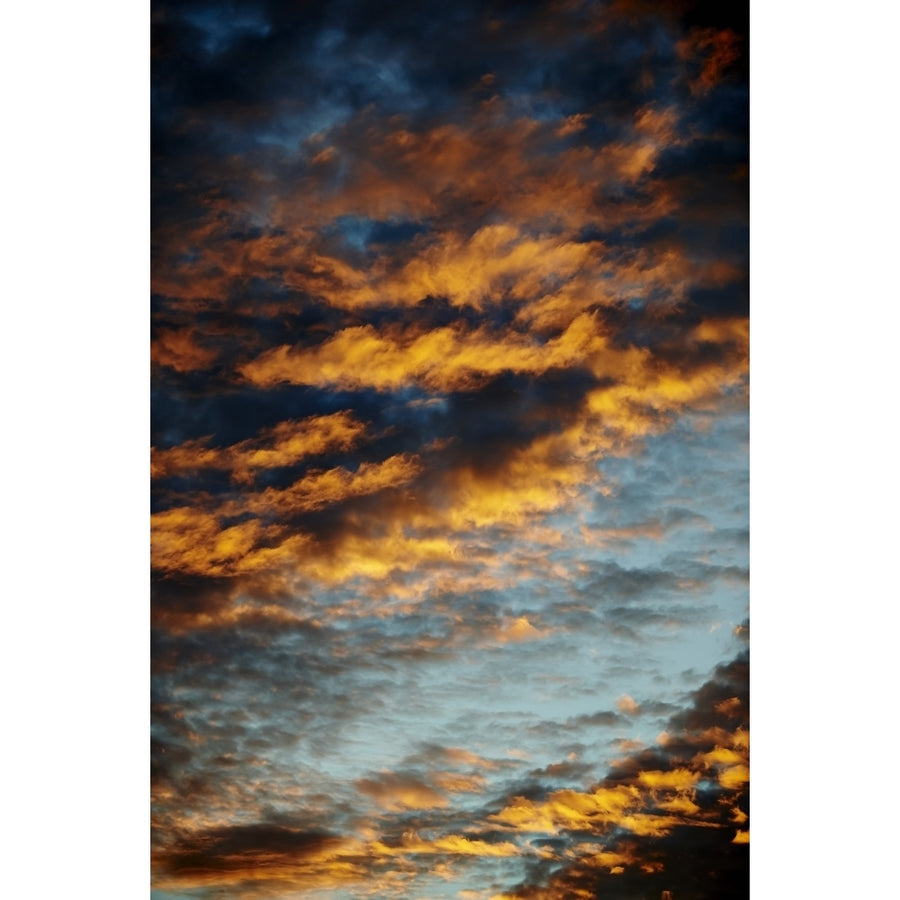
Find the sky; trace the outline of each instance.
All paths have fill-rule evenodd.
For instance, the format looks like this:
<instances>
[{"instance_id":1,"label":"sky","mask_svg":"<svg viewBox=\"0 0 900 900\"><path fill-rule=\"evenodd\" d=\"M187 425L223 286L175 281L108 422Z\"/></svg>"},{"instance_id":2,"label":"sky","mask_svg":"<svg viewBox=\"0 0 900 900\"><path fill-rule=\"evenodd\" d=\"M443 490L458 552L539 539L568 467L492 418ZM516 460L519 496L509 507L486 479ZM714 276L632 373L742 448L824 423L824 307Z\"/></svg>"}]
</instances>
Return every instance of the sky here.
<instances>
[{"instance_id":1,"label":"sky","mask_svg":"<svg viewBox=\"0 0 900 900\"><path fill-rule=\"evenodd\" d=\"M154 3L151 15L151 898L172 898L653 898L717 898L749 895L749 185L747 8L738 3L574 2L544 3Z\"/></svg>"}]
</instances>

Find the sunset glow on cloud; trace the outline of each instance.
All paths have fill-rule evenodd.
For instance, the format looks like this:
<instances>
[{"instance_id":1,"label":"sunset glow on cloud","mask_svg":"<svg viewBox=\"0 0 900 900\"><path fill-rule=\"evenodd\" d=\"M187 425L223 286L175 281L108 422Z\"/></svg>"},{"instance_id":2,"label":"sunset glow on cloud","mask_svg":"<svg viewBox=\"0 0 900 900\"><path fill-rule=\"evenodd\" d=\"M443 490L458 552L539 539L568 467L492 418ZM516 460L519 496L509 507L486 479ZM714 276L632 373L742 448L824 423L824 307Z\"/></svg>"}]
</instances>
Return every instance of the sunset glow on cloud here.
<instances>
[{"instance_id":1,"label":"sunset glow on cloud","mask_svg":"<svg viewBox=\"0 0 900 900\"><path fill-rule=\"evenodd\" d=\"M271 0L153 3L152 453L152 898L533 898L748 897L748 476L747 9L697 0L440 4L293 3Z\"/></svg>"}]
</instances>

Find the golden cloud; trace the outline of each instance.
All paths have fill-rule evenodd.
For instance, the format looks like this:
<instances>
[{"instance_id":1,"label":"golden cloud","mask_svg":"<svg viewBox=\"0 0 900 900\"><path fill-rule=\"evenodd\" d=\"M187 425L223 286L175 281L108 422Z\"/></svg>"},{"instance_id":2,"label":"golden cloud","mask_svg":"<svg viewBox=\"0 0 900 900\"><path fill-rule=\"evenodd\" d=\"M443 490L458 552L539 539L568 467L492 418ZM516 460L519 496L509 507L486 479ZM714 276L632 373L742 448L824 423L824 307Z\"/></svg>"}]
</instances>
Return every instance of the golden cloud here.
<instances>
[{"instance_id":1,"label":"golden cloud","mask_svg":"<svg viewBox=\"0 0 900 900\"><path fill-rule=\"evenodd\" d=\"M679 284L670 271L654 273L651 247L641 250L644 261L618 279L618 265L607 265L599 244L581 240L579 230L589 224L605 229L629 222L652 221L672 212L673 202L663 187L649 182L662 148L679 143L677 109L648 107L636 111L629 135L602 147L574 146L560 149L559 137L577 136L589 117L578 113L556 125L513 116L510 105L497 96L483 106L470 126L444 125L418 132L381 124L363 112L358 119L308 141L309 171L279 193L280 199L270 211L273 232L251 238L231 236L222 223L228 202L217 198L209 204L209 222L160 230L152 286L157 293L201 303L227 296L229 286L268 274L291 288L324 298L332 307L356 309L374 304L413 305L429 295L447 297L452 304L479 307L488 299L508 296L527 305L545 304L541 312L527 315L546 317L552 305L563 304L571 314L592 304L629 298L619 289L631 283L630 295ZM469 233L467 219L445 221L435 227L436 239L416 248L411 260L385 251L361 269L316 244L317 231L345 215L377 220L445 218L455 196L492 209L503 220ZM641 201L598 204L596 185L633 184L643 182ZM187 263L182 259L184 246L204 247L202 257ZM363 130L367 148L364 161L354 152ZM325 175L340 166L343 170L338 189ZM694 269L701 280L709 266Z\"/></svg>"},{"instance_id":2,"label":"golden cloud","mask_svg":"<svg viewBox=\"0 0 900 900\"><path fill-rule=\"evenodd\" d=\"M495 634L495 639L503 643L528 641L539 639L550 633L550 629L537 629L525 615L519 617L512 622L499 627Z\"/></svg>"},{"instance_id":3,"label":"golden cloud","mask_svg":"<svg viewBox=\"0 0 900 900\"><path fill-rule=\"evenodd\" d=\"M207 468L230 471L235 479L242 482L250 482L258 470L293 465L308 457L336 450L346 450L356 445L365 433L365 425L355 419L350 411L342 411L333 414L286 421L258 433L255 437L224 448L208 447L208 439L190 441L164 450L151 448L151 475L156 477L186 474Z\"/></svg>"},{"instance_id":4,"label":"golden cloud","mask_svg":"<svg viewBox=\"0 0 900 900\"><path fill-rule=\"evenodd\" d=\"M151 515L151 563L154 568L165 571L204 575L227 576L270 569L295 558L300 549L309 543L307 535L295 534L285 538L279 526L266 527L256 519L251 519L229 526L224 526L219 516L193 507L178 507Z\"/></svg>"},{"instance_id":5,"label":"golden cloud","mask_svg":"<svg viewBox=\"0 0 900 900\"><path fill-rule=\"evenodd\" d=\"M729 789L739 788L750 781L749 767L742 764L723 769L719 774L719 782L724 788Z\"/></svg>"},{"instance_id":6,"label":"golden cloud","mask_svg":"<svg viewBox=\"0 0 900 900\"><path fill-rule=\"evenodd\" d=\"M377 841L371 845L372 852L378 855L391 856L414 854L445 854L465 856L496 857L508 857L520 855L521 851L516 845L510 842L490 843L477 839L472 839L457 835L452 835L432 840L424 840L414 831L404 833L399 846L389 846Z\"/></svg>"},{"instance_id":7,"label":"golden cloud","mask_svg":"<svg viewBox=\"0 0 900 900\"><path fill-rule=\"evenodd\" d=\"M224 504L221 511L226 515L237 515L242 512L251 512L261 516L291 514L319 509L354 498L401 486L414 479L423 470L418 458L407 454L398 454L378 463L362 463L354 473L342 467L308 473L285 489L268 488L260 492L244 494L240 500Z\"/></svg>"},{"instance_id":8,"label":"golden cloud","mask_svg":"<svg viewBox=\"0 0 900 900\"><path fill-rule=\"evenodd\" d=\"M280 383L332 386L348 389L372 388L381 391L394 390L417 382L432 390L447 391L474 387L486 378L504 372L541 374L554 367L567 367L587 362L589 354L609 349L606 341L597 333L592 315L585 314L574 319L559 337L542 344L524 335L509 332L495 336L483 328L467 332L455 327L445 327L423 332L379 332L371 325L346 328L314 349L297 349L285 345L273 349L241 367L240 373L256 386L270 387Z\"/></svg>"}]
</instances>

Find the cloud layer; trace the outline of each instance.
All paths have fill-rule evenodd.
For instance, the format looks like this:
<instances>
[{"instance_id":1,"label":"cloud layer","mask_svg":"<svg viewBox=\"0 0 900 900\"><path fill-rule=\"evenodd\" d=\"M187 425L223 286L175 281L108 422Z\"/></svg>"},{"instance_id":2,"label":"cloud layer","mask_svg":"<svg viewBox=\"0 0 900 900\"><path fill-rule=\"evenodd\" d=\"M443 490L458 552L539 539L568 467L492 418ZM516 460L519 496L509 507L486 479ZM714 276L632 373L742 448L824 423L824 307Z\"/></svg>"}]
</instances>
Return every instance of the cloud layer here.
<instances>
[{"instance_id":1,"label":"cloud layer","mask_svg":"<svg viewBox=\"0 0 900 900\"><path fill-rule=\"evenodd\" d=\"M748 775L746 656L734 657L747 633L747 10L692 0L459 4L231 2L189 2L153 4L152 257L152 800L154 896L554 898L586 896L744 896L747 887Z\"/></svg>"}]
</instances>

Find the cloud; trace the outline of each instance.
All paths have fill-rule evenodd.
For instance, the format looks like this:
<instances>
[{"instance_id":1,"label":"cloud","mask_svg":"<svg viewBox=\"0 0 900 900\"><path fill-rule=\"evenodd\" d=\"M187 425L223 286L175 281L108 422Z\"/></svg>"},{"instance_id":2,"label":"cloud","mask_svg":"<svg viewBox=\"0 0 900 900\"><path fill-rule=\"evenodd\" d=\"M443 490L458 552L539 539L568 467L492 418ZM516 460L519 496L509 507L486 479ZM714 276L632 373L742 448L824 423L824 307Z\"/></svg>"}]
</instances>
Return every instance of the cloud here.
<instances>
[{"instance_id":1,"label":"cloud","mask_svg":"<svg viewBox=\"0 0 900 900\"><path fill-rule=\"evenodd\" d=\"M482 775L469 775L452 772L437 772L430 775L430 780L439 789L445 793L480 793L484 791L488 783Z\"/></svg>"},{"instance_id":2,"label":"cloud","mask_svg":"<svg viewBox=\"0 0 900 900\"><path fill-rule=\"evenodd\" d=\"M701 71L690 84L693 94L704 94L716 87L729 73L742 58L742 38L731 29L702 28L693 30L688 38L679 43L678 51L686 59L700 58L701 62Z\"/></svg>"},{"instance_id":3,"label":"cloud","mask_svg":"<svg viewBox=\"0 0 900 900\"><path fill-rule=\"evenodd\" d=\"M595 713L582 715L567 721L567 726L579 730L586 727L597 726L604 727L621 726L625 724L627 720L620 714L612 711L602 711Z\"/></svg>"},{"instance_id":4,"label":"cloud","mask_svg":"<svg viewBox=\"0 0 900 900\"><path fill-rule=\"evenodd\" d=\"M151 359L154 364L171 367L179 372L188 372L199 369L208 369L213 365L218 355L216 351L198 343L188 331L160 330L152 344Z\"/></svg>"},{"instance_id":5,"label":"cloud","mask_svg":"<svg viewBox=\"0 0 900 900\"><path fill-rule=\"evenodd\" d=\"M356 786L359 791L372 799L383 809L393 811L408 809L428 809L436 807L445 807L449 804L446 796L414 777L396 773L382 773L375 777L357 780Z\"/></svg>"},{"instance_id":6,"label":"cloud","mask_svg":"<svg viewBox=\"0 0 900 900\"><path fill-rule=\"evenodd\" d=\"M253 518L233 525L224 525L218 516L190 507L177 507L154 514L151 519L151 558L154 568L192 575L226 576L263 570L275 567L291 559L309 541L305 535L293 535L279 542L281 531L277 526L266 526ZM264 542L275 540L273 544L266 546Z\"/></svg>"},{"instance_id":7,"label":"cloud","mask_svg":"<svg viewBox=\"0 0 900 900\"><path fill-rule=\"evenodd\" d=\"M421 466L413 456L397 455L379 463L361 464L354 473L340 467L325 471L311 471L287 488L244 492L239 500L227 501L210 511L189 507L176 507L155 513L151 518L151 557L154 568L175 573L212 576L252 574L282 569L296 563L301 553L309 553L315 544L312 535L286 528L290 517L407 484L421 472ZM405 548L430 546L432 550L448 546L440 541L418 542L408 539L402 541ZM321 560L310 563L309 570L327 579L328 564ZM347 537L344 548L352 571L352 546L366 543ZM355 566L359 574L366 571L364 559L357 557Z\"/></svg>"},{"instance_id":8,"label":"cloud","mask_svg":"<svg viewBox=\"0 0 900 900\"><path fill-rule=\"evenodd\" d=\"M429 765L448 765L460 769L493 771L499 766L495 761L485 758L463 747L445 746L430 744L425 744L421 751L407 758L408 762L412 763L416 762Z\"/></svg>"},{"instance_id":9,"label":"cloud","mask_svg":"<svg viewBox=\"0 0 900 900\"><path fill-rule=\"evenodd\" d=\"M602 339L594 333L592 317L586 316L573 321L559 337L543 345L511 333L493 336L483 329L470 333L449 327L418 334L379 335L372 325L346 329L312 351L293 352L289 347L276 348L244 367L242 372L253 383L264 386L285 382L318 385L332 384L347 389L370 387L380 390L393 390L418 381L432 390L449 391L475 387L487 377L506 372L540 374L549 369L587 362L590 351L603 345Z\"/></svg>"},{"instance_id":10,"label":"cloud","mask_svg":"<svg viewBox=\"0 0 900 900\"><path fill-rule=\"evenodd\" d=\"M295 465L307 457L320 455L337 450L348 450L359 442L365 434L365 425L356 420L351 411L342 411L330 415L310 417L299 421L286 420L260 432L252 438L223 448L209 447L210 438L190 441L165 449L151 448L151 473L153 477L167 477L190 474L206 468L228 471L239 482L249 482L262 470Z\"/></svg>"},{"instance_id":11,"label":"cloud","mask_svg":"<svg viewBox=\"0 0 900 900\"><path fill-rule=\"evenodd\" d=\"M423 840L413 832L406 832L398 846L388 846L379 842L373 844L373 852L387 856L414 854L441 854L488 857L507 857L519 855L520 851L516 845L510 842L499 842L489 843L482 840L453 835L431 841Z\"/></svg>"},{"instance_id":12,"label":"cloud","mask_svg":"<svg viewBox=\"0 0 900 900\"><path fill-rule=\"evenodd\" d=\"M199 831L182 836L173 846L153 855L159 887L177 889L258 881L291 881L310 887L338 884L359 879L364 871L352 862L339 860L338 852L345 844L340 837L326 832L308 831L282 826L259 823L250 825L228 826Z\"/></svg>"},{"instance_id":13,"label":"cloud","mask_svg":"<svg viewBox=\"0 0 900 900\"><path fill-rule=\"evenodd\" d=\"M510 624L501 626L498 630L496 635L496 639L503 643L535 640L540 638L550 631L543 631L535 626L529 621L528 617L523 615L516 619Z\"/></svg>"},{"instance_id":14,"label":"cloud","mask_svg":"<svg viewBox=\"0 0 900 900\"><path fill-rule=\"evenodd\" d=\"M251 512L261 516L285 516L314 510L340 503L350 498L366 496L387 489L404 485L416 478L423 469L417 458L406 454L399 454L377 463L361 463L355 472L339 467L323 471L309 471L300 479L284 489L268 488L263 491L243 494L239 501L225 504L220 508L221 515L239 515L243 512Z\"/></svg>"}]
</instances>

